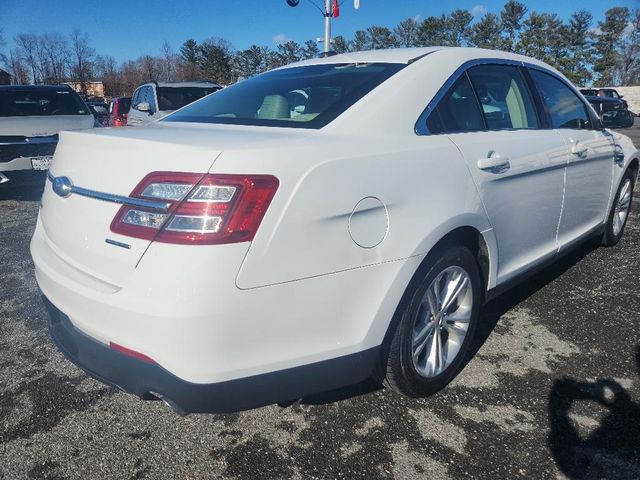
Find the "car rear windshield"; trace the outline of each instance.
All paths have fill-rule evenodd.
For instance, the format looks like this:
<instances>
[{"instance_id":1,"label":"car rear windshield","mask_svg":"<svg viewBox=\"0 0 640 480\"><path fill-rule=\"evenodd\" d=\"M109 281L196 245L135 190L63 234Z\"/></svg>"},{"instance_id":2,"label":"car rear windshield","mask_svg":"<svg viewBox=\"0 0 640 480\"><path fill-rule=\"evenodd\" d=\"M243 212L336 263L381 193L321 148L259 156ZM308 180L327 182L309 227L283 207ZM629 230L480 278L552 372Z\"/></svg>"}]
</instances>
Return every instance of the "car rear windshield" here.
<instances>
[{"instance_id":1,"label":"car rear windshield","mask_svg":"<svg viewBox=\"0 0 640 480\"><path fill-rule=\"evenodd\" d=\"M0 117L25 116L77 115L85 115L90 113L87 108L75 93L67 89L39 89L0 89Z\"/></svg>"},{"instance_id":2,"label":"car rear windshield","mask_svg":"<svg viewBox=\"0 0 640 480\"><path fill-rule=\"evenodd\" d=\"M289 127L320 128L327 124L388 78L403 68L403 64L372 63L364 64L348 63L304 66L286 68L269 72L238 83L166 117L164 121Z\"/></svg>"},{"instance_id":3,"label":"car rear windshield","mask_svg":"<svg viewBox=\"0 0 640 480\"><path fill-rule=\"evenodd\" d=\"M158 108L162 111L171 111L179 109L209 94L219 90L219 87L157 87Z\"/></svg>"}]
</instances>

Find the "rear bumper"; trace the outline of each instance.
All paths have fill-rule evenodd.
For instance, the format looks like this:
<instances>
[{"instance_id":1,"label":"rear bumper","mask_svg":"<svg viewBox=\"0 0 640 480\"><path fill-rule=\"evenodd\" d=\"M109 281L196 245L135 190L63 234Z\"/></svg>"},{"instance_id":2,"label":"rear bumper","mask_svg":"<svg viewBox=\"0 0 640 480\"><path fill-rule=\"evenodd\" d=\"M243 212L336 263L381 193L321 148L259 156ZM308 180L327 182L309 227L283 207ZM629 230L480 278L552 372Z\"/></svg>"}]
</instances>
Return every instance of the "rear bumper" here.
<instances>
[{"instance_id":1,"label":"rear bumper","mask_svg":"<svg viewBox=\"0 0 640 480\"><path fill-rule=\"evenodd\" d=\"M148 400L159 397L169 402L176 411L188 413L224 413L240 411L298 398L352 384L365 380L371 373L379 356L379 347L332 359L264 374L210 384L198 384L184 381L157 365L133 358L114 350L82 333L73 326L68 317L45 298L45 302L50 314L49 326L52 339L68 359L98 380Z\"/></svg>"}]
</instances>

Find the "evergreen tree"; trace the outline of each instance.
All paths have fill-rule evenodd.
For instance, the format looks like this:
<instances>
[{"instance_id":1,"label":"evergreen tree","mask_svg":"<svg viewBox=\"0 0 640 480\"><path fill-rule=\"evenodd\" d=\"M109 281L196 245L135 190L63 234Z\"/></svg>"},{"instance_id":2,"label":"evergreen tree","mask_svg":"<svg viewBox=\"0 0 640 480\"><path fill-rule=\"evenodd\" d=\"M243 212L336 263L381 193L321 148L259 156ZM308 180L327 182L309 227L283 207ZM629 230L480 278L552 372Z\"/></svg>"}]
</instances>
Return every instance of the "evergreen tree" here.
<instances>
[{"instance_id":1,"label":"evergreen tree","mask_svg":"<svg viewBox=\"0 0 640 480\"><path fill-rule=\"evenodd\" d=\"M491 49L499 49L503 47L503 41L501 37L502 27L500 20L494 13L486 13L481 19L471 27L469 39L469 45L477 47Z\"/></svg>"},{"instance_id":2,"label":"evergreen tree","mask_svg":"<svg viewBox=\"0 0 640 480\"><path fill-rule=\"evenodd\" d=\"M307 40L301 50L301 55L302 59L310 59L318 57L320 53L320 51L316 42L312 40Z\"/></svg>"},{"instance_id":3,"label":"evergreen tree","mask_svg":"<svg viewBox=\"0 0 640 480\"><path fill-rule=\"evenodd\" d=\"M394 30L394 34L396 38L398 45L402 47L413 47L418 46L418 36L419 26L417 22L414 18L407 18L399 23Z\"/></svg>"},{"instance_id":4,"label":"evergreen tree","mask_svg":"<svg viewBox=\"0 0 640 480\"><path fill-rule=\"evenodd\" d=\"M349 47L348 43L343 36L340 35L333 38L332 50L339 54L344 53L349 51Z\"/></svg>"},{"instance_id":5,"label":"evergreen tree","mask_svg":"<svg viewBox=\"0 0 640 480\"><path fill-rule=\"evenodd\" d=\"M445 46L449 44L450 36L448 33L448 18L444 15L439 16L441 17L430 16L424 19L420 26L418 34L419 44L422 46Z\"/></svg>"},{"instance_id":6,"label":"evergreen tree","mask_svg":"<svg viewBox=\"0 0 640 480\"><path fill-rule=\"evenodd\" d=\"M593 59L593 49L590 40L590 34L589 32L593 18L591 13L585 10L581 10L573 13L570 19L566 37L568 60L564 73L570 80L578 85L587 85L593 77L589 67Z\"/></svg>"},{"instance_id":7,"label":"evergreen tree","mask_svg":"<svg viewBox=\"0 0 640 480\"><path fill-rule=\"evenodd\" d=\"M366 29L366 49L370 50L392 48L398 46L397 41L391 31L387 27L377 26L372 26Z\"/></svg>"},{"instance_id":8,"label":"evergreen tree","mask_svg":"<svg viewBox=\"0 0 640 480\"><path fill-rule=\"evenodd\" d=\"M630 13L628 8L624 7L615 7L605 11L605 18L604 22L598 22L598 27L599 31L596 36L595 46L596 58L593 69L597 74L597 80L599 84L604 85L614 84L616 75L616 66L620 64L622 60L619 51L622 43L623 33L629 21Z\"/></svg>"},{"instance_id":9,"label":"evergreen tree","mask_svg":"<svg viewBox=\"0 0 640 480\"><path fill-rule=\"evenodd\" d=\"M524 4L514 0L510 0L504 5L500 14L500 18L504 34L505 34L505 41L503 44L503 48L508 51L515 51L517 43L519 39L519 33L522 27L522 22L527 12L527 8Z\"/></svg>"},{"instance_id":10,"label":"evergreen tree","mask_svg":"<svg viewBox=\"0 0 640 480\"><path fill-rule=\"evenodd\" d=\"M459 9L452 12L447 21L449 37L448 45L453 46L467 46L470 34L470 27L473 20L473 15L468 11Z\"/></svg>"}]
</instances>

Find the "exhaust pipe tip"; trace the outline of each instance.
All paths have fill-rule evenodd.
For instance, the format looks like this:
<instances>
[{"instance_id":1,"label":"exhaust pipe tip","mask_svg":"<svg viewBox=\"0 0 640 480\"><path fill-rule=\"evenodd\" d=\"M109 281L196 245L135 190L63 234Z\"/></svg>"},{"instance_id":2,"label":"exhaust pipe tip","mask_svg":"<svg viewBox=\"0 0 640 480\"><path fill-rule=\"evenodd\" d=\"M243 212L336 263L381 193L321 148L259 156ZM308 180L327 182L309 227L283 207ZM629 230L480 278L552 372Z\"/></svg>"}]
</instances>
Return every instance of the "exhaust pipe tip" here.
<instances>
[{"instance_id":1,"label":"exhaust pipe tip","mask_svg":"<svg viewBox=\"0 0 640 480\"><path fill-rule=\"evenodd\" d=\"M146 399L150 399L147 394L160 400L167 406L176 414L183 417L189 414L181 408L173 401L167 397L157 392L150 391L145 395Z\"/></svg>"}]
</instances>

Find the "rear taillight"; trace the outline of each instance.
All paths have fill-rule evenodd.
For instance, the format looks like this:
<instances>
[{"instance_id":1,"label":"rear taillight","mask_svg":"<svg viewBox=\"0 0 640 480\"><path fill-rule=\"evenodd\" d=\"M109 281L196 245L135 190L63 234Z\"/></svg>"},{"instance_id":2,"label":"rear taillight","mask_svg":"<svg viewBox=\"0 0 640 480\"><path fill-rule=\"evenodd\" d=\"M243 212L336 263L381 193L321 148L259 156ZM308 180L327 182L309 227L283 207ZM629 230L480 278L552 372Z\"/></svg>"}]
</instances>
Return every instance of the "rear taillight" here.
<instances>
[{"instance_id":1,"label":"rear taillight","mask_svg":"<svg viewBox=\"0 0 640 480\"><path fill-rule=\"evenodd\" d=\"M112 232L132 237L167 243L188 244L219 244L249 241L253 239L279 184L278 178L267 175L206 175L186 173L156 172L145 177L131 193L130 197L148 200L157 200L170 205L167 210L158 210L128 206L121 207L111 224Z\"/></svg>"}]
</instances>

